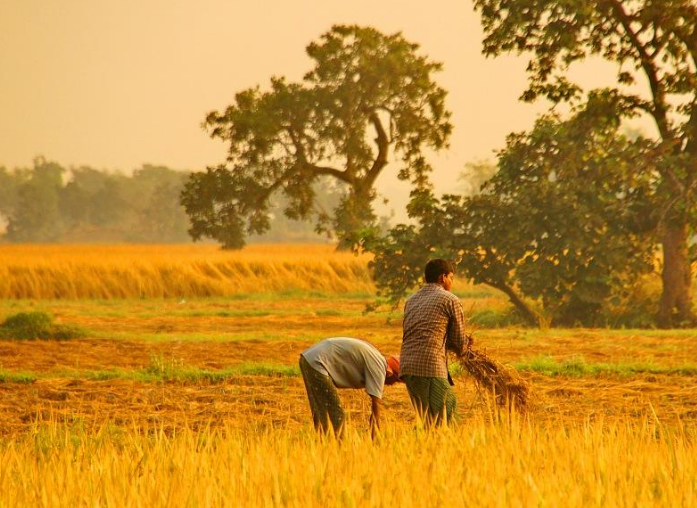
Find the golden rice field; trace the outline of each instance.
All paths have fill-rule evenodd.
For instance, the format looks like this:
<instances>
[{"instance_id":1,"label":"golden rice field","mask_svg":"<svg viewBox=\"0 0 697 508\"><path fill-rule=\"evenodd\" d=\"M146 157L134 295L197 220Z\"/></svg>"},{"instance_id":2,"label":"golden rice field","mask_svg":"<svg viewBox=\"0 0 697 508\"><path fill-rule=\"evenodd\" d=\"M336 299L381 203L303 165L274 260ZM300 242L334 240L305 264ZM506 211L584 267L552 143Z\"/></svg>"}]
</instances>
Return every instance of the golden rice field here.
<instances>
[{"instance_id":1,"label":"golden rice field","mask_svg":"<svg viewBox=\"0 0 697 508\"><path fill-rule=\"evenodd\" d=\"M51 312L56 322L83 327L86 337L65 341L0 340L0 507L51 506L257 507L296 506L546 506L697 506L697 332L693 330L518 329L476 329L476 347L515 368L532 386L532 402L526 415L498 413L466 375L455 372L460 425L428 433L419 427L403 384L385 388L383 433L377 442L370 441L368 427L369 399L357 391L341 391L348 418L348 433L342 443L316 438L296 360L301 351L327 336L353 336L369 340L386 354L398 352L401 338L401 313L364 314L365 305L374 299L366 261L324 246L252 246L240 252L223 252L209 246L0 246L0 321L21 311ZM468 313L505 306L505 300L493 290L456 281L454 288ZM188 282L176 282L180 271Z\"/></svg>"},{"instance_id":2,"label":"golden rice field","mask_svg":"<svg viewBox=\"0 0 697 508\"><path fill-rule=\"evenodd\" d=\"M251 245L240 251L224 251L213 245L172 245L160 246L108 245L91 246L77 245L0 245L0 298L63 299L96 298L100 299L226 296L252 292L275 292L293 290L320 291L334 293L374 291L374 287L367 269L367 256L357 257L349 252L337 252L331 245Z\"/></svg>"},{"instance_id":3,"label":"golden rice field","mask_svg":"<svg viewBox=\"0 0 697 508\"><path fill-rule=\"evenodd\" d=\"M697 452L692 431L665 428L654 422L570 425L562 423L542 425L517 422L493 424L478 418L461 427L427 434L403 427L387 429L379 442L372 442L365 433L350 432L343 442L323 442L307 431L186 431L170 436L156 430L146 435L135 429L120 431L105 427L93 435L67 432L53 425L0 448L0 488L3 506L134 506L167 507L178 506L285 507L484 506L517 507L542 506L655 506L690 507L697 498Z\"/></svg>"}]
</instances>

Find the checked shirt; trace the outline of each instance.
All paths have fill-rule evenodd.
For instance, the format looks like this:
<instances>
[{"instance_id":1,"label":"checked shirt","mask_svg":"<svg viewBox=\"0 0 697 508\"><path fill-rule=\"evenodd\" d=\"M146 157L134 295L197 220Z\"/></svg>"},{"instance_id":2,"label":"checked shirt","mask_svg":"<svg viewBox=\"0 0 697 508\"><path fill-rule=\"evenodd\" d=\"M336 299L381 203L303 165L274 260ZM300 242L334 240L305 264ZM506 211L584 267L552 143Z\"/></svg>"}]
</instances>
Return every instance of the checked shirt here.
<instances>
[{"instance_id":1,"label":"checked shirt","mask_svg":"<svg viewBox=\"0 0 697 508\"><path fill-rule=\"evenodd\" d=\"M403 327L403 339L400 357L400 376L409 375L427 377L447 378L446 348L458 354L462 354L467 350L468 340L465 330L465 318L461 302L456 296L438 284L431 283L426 285L408 299L405 305Z\"/></svg>"}]
</instances>

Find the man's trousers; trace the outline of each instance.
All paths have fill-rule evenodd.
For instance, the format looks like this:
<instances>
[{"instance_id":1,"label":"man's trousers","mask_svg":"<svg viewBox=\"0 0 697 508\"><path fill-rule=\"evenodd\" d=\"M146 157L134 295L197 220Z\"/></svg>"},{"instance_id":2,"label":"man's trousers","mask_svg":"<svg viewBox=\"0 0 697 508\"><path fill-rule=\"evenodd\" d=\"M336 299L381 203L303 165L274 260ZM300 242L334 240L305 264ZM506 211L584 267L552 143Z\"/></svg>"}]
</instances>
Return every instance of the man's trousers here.
<instances>
[{"instance_id":1,"label":"man's trousers","mask_svg":"<svg viewBox=\"0 0 697 508\"><path fill-rule=\"evenodd\" d=\"M340 436L343 430L344 420L344 411L337 390L329 376L321 373L314 369L304 357L300 355L299 365L303 378L312 414L315 429L323 433L330 433L330 421L332 430L336 436Z\"/></svg>"},{"instance_id":2,"label":"man's trousers","mask_svg":"<svg viewBox=\"0 0 697 508\"><path fill-rule=\"evenodd\" d=\"M449 384L447 379L432 377L427 377L406 375L402 377L407 387L412 403L420 417L424 421L427 426L434 425L439 425L446 421L449 424L456 422L456 395Z\"/></svg>"}]
</instances>

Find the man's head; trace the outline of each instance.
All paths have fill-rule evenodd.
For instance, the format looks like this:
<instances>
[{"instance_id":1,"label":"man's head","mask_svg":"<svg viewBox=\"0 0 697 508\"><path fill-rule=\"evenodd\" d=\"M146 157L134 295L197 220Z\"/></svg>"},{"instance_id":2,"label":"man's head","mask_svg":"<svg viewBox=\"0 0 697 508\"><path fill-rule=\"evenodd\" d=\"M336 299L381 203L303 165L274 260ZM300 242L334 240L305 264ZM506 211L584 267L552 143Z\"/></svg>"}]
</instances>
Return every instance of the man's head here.
<instances>
[{"instance_id":1,"label":"man's head","mask_svg":"<svg viewBox=\"0 0 697 508\"><path fill-rule=\"evenodd\" d=\"M386 357L387 366L385 384L387 385L391 385L399 381L402 381L399 374L400 370L399 355L394 356Z\"/></svg>"},{"instance_id":2,"label":"man's head","mask_svg":"<svg viewBox=\"0 0 697 508\"><path fill-rule=\"evenodd\" d=\"M454 265L445 259L432 259L425 265L425 281L428 283L438 283L449 292L451 290L454 271Z\"/></svg>"}]
</instances>

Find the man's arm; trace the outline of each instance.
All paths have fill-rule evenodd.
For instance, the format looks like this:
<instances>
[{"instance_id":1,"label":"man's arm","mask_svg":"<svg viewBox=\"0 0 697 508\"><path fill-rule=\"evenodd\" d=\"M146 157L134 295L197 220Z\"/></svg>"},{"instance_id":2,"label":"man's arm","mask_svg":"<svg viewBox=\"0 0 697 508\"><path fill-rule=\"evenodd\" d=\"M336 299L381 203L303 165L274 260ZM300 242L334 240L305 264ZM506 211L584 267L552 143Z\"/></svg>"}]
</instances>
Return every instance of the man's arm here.
<instances>
[{"instance_id":1,"label":"man's arm","mask_svg":"<svg viewBox=\"0 0 697 508\"><path fill-rule=\"evenodd\" d=\"M374 440L378 436L380 428L381 416L381 407L382 403L380 398L370 395L371 401L371 413L370 420L371 432L371 436Z\"/></svg>"},{"instance_id":2,"label":"man's arm","mask_svg":"<svg viewBox=\"0 0 697 508\"><path fill-rule=\"evenodd\" d=\"M465 328L466 322L462 305L459 300L452 300L452 313L448 325L448 333L446 341L446 348L452 351L457 355L462 356L470 346L470 337L467 333Z\"/></svg>"}]
</instances>

